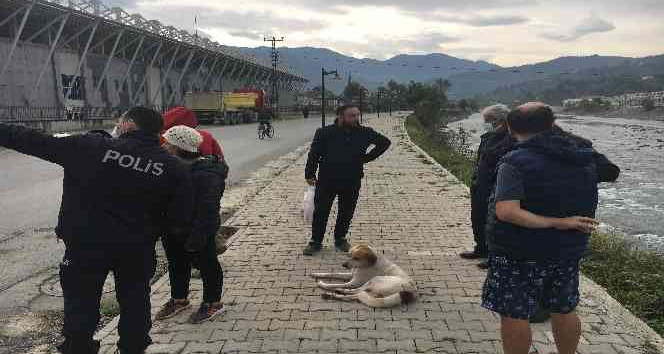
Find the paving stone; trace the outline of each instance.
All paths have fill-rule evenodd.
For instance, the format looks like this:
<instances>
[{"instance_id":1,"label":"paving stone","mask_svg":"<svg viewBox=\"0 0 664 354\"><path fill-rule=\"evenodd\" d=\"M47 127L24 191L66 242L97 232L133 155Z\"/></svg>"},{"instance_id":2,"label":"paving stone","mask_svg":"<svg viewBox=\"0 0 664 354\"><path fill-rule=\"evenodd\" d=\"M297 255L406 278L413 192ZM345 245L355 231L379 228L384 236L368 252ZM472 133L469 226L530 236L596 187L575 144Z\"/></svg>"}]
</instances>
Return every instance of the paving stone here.
<instances>
[{"instance_id":1,"label":"paving stone","mask_svg":"<svg viewBox=\"0 0 664 354\"><path fill-rule=\"evenodd\" d=\"M405 330L410 330L411 328L411 324L409 320L397 320L395 321L377 321L376 324L376 329L380 330L385 329L400 330L398 329Z\"/></svg>"},{"instance_id":2,"label":"paving stone","mask_svg":"<svg viewBox=\"0 0 664 354\"><path fill-rule=\"evenodd\" d=\"M470 334L469 336L469 331L465 330L433 330L432 333L435 341L454 341L452 342L461 341L471 341Z\"/></svg>"},{"instance_id":3,"label":"paving stone","mask_svg":"<svg viewBox=\"0 0 664 354\"><path fill-rule=\"evenodd\" d=\"M375 353L377 349L376 339L371 339L369 340L341 340L340 343L339 352L342 353L358 352L365 353Z\"/></svg>"},{"instance_id":4,"label":"paving stone","mask_svg":"<svg viewBox=\"0 0 664 354\"><path fill-rule=\"evenodd\" d=\"M406 350L415 351L415 344L414 340L410 339L404 340L395 340L377 339L377 351L382 352L395 350Z\"/></svg>"},{"instance_id":5,"label":"paving stone","mask_svg":"<svg viewBox=\"0 0 664 354\"><path fill-rule=\"evenodd\" d=\"M180 354L218 354L222 349L226 342L224 340L219 342L204 343L194 342L190 342L185 346L183 350Z\"/></svg>"},{"instance_id":6,"label":"paving stone","mask_svg":"<svg viewBox=\"0 0 664 354\"><path fill-rule=\"evenodd\" d=\"M271 321L269 320L257 321L237 320L233 329L236 330L246 330L253 329L264 330L268 330Z\"/></svg>"},{"instance_id":7,"label":"paving stone","mask_svg":"<svg viewBox=\"0 0 664 354\"><path fill-rule=\"evenodd\" d=\"M305 323L306 322L302 320L294 321L283 321L276 319L271 321L269 328L270 330L285 329L304 329Z\"/></svg>"},{"instance_id":8,"label":"paving stone","mask_svg":"<svg viewBox=\"0 0 664 354\"><path fill-rule=\"evenodd\" d=\"M300 330L286 329L284 332L284 339L288 340L293 339L302 339L317 340L321 338L321 329Z\"/></svg>"},{"instance_id":9,"label":"paving stone","mask_svg":"<svg viewBox=\"0 0 664 354\"><path fill-rule=\"evenodd\" d=\"M421 339L432 340L432 334L431 330L427 329L411 330L406 330L400 329L396 331L398 341L399 340L412 339Z\"/></svg>"},{"instance_id":10,"label":"paving stone","mask_svg":"<svg viewBox=\"0 0 664 354\"><path fill-rule=\"evenodd\" d=\"M240 353L247 352L256 353L260 351L263 344L263 340L247 341L238 342L231 340L227 341L220 352L221 353Z\"/></svg>"},{"instance_id":11,"label":"paving stone","mask_svg":"<svg viewBox=\"0 0 664 354\"><path fill-rule=\"evenodd\" d=\"M322 351L330 351L334 352L338 350L338 340L326 340L324 341L304 339L300 344L300 351L309 351L313 350Z\"/></svg>"},{"instance_id":12,"label":"paving stone","mask_svg":"<svg viewBox=\"0 0 664 354\"><path fill-rule=\"evenodd\" d=\"M208 341L214 342L223 340L227 340L242 341L246 339L249 331L248 328L244 330L229 331L223 330L218 330L214 331Z\"/></svg>"},{"instance_id":13,"label":"paving stone","mask_svg":"<svg viewBox=\"0 0 664 354\"><path fill-rule=\"evenodd\" d=\"M337 320L326 320L322 321L306 321L305 324L305 329L315 329L319 328L338 329L339 327L339 321Z\"/></svg>"},{"instance_id":14,"label":"paving stone","mask_svg":"<svg viewBox=\"0 0 664 354\"><path fill-rule=\"evenodd\" d=\"M277 350L280 352L294 353L298 352L300 345L300 340L277 340L265 339L263 343L262 352L266 352L272 350Z\"/></svg>"},{"instance_id":15,"label":"paving stone","mask_svg":"<svg viewBox=\"0 0 664 354\"><path fill-rule=\"evenodd\" d=\"M338 330L334 330L326 328L323 328L321 334L321 340L336 339L341 339L339 340L349 339L353 340L358 339L357 329Z\"/></svg>"},{"instance_id":16,"label":"paving stone","mask_svg":"<svg viewBox=\"0 0 664 354\"><path fill-rule=\"evenodd\" d=\"M146 354L175 354L179 353L183 350L187 343L183 342L178 343L166 344L158 344L154 345L154 344L147 348Z\"/></svg>"}]
</instances>

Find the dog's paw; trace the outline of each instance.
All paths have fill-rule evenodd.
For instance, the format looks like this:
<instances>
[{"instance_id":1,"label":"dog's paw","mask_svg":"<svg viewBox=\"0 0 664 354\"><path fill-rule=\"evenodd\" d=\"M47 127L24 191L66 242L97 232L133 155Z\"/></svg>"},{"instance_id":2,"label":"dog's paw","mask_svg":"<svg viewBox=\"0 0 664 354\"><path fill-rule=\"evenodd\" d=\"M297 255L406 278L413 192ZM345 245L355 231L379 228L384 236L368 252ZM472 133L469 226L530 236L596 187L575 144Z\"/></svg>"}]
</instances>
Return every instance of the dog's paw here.
<instances>
[{"instance_id":1,"label":"dog's paw","mask_svg":"<svg viewBox=\"0 0 664 354\"><path fill-rule=\"evenodd\" d=\"M334 298L332 294L325 292L323 293L321 293L321 298L327 300L333 299Z\"/></svg>"}]
</instances>

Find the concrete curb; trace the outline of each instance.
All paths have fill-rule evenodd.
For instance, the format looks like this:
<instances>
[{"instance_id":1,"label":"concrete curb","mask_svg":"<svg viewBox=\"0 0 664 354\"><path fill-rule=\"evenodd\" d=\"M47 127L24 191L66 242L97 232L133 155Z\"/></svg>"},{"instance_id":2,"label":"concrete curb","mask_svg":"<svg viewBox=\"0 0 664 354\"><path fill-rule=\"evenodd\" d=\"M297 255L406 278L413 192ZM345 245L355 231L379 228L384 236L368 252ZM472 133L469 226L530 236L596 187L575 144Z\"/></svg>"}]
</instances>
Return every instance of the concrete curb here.
<instances>
[{"instance_id":1,"label":"concrete curb","mask_svg":"<svg viewBox=\"0 0 664 354\"><path fill-rule=\"evenodd\" d=\"M655 348L659 352L647 354L664 354L664 339L644 322L635 316L621 304L607 293L605 288L597 284L586 276L581 274L582 291L590 300L605 304L611 317L622 318L622 322L627 326L642 334ZM425 151L414 143L410 137L405 126L406 116L401 125L408 142L420 153L437 168L450 173ZM469 188L464 185L469 192ZM458 179L454 178L462 184Z\"/></svg>"}]
</instances>

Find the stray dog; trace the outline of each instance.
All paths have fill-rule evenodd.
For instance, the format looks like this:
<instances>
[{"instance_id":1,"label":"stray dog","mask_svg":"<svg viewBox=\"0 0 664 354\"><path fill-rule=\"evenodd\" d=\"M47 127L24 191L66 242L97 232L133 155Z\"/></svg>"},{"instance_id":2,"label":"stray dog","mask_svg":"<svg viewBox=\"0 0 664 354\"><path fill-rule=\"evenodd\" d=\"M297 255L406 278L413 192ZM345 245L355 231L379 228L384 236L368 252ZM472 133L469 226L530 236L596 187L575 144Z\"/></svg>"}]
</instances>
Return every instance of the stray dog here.
<instances>
[{"instance_id":1,"label":"stray dog","mask_svg":"<svg viewBox=\"0 0 664 354\"><path fill-rule=\"evenodd\" d=\"M352 273L313 273L312 277L319 279L336 279L348 281L346 283L336 284L319 281L317 286L328 291L320 295L326 299L335 299L347 301L359 301L370 307L389 307L407 304L415 301L417 292L416 283L398 266L386 258L377 254L369 245L361 244L352 247L349 251L351 259L343 264L344 268L351 269Z\"/></svg>"}]
</instances>

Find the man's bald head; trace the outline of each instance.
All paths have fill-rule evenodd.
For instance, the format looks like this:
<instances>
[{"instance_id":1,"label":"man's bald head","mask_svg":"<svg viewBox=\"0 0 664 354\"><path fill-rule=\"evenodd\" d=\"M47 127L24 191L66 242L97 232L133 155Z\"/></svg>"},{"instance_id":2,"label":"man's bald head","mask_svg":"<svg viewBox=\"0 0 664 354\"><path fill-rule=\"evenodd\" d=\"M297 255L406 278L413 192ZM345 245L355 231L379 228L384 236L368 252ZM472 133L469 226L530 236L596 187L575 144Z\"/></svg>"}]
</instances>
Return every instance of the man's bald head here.
<instances>
[{"instance_id":1,"label":"man's bald head","mask_svg":"<svg viewBox=\"0 0 664 354\"><path fill-rule=\"evenodd\" d=\"M551 129L553 126L555 118L551 107L541 102L528 102L514 109L507 117L507 122L509 127L513 133L530 135L539 133Z\"/></svg>"}]
</instances>

